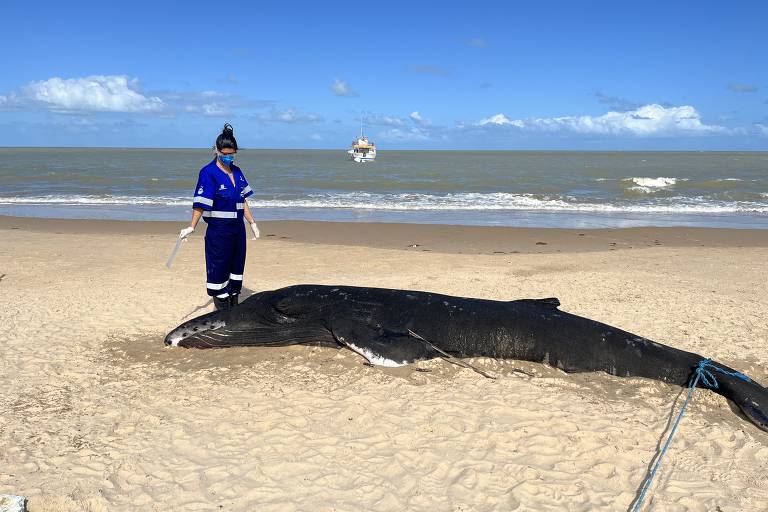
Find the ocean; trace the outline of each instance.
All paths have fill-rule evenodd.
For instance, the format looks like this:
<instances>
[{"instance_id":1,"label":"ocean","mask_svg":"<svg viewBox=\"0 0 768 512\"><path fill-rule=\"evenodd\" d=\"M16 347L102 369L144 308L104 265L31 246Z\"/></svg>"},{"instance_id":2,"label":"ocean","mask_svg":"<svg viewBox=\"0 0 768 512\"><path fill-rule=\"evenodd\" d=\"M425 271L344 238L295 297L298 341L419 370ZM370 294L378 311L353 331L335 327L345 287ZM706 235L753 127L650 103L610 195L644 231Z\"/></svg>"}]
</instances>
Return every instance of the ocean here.
<instances>
[{"instance_id":1,"label":"ocean","mask_svg":"<svg viewBox=\"0 0 768 512\"><path fill-rule=\"evenodd\" d=\"M589 228L651 226L687 226L747 228L768 228L768 152L580 152L496 151L382 151L374 163L357 164L348 160L344 150L268 150L240 149L236 162L244 171L255 193L249 200L255 218L263 220L288 219L338 221L436 223L449 224ZM188 220L198 170L214 158L210 150L176 149L0 148L0 215L141 220Z\"/></svg>"}]
</instances>

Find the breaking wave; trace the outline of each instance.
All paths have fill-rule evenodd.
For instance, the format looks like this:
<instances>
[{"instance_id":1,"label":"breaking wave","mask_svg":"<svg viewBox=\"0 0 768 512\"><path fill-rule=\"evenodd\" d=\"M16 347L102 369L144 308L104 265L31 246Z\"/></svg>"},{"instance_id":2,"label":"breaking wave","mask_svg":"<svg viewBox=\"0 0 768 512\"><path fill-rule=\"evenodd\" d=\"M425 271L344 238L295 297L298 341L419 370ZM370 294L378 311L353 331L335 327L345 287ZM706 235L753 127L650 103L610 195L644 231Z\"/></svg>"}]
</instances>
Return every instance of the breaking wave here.
<instances>
[{"instance_id":1,"label":"breaking wave","mask_svg":"<svg viewBox=\"0 0 768 512\"><path fill-rule=\"evenodd\" d=\"M635 177L622 180L625 182L635 184L628 189L631 190L646 193L652 193L660 190L669 189L678 183L679 179L672 177L658 177L654 178L644 177Z\"/></svg>"},{"instance_id":2,"label":"breaking wave","mask_svg":"<svg viewBox=\"0 0 768 512\"><path fill-rule=\"evenodd\" d=\"M252 208L287 209L343 209L385 211L527 211L675 213L768 213L768 201L725 201L702 196L692 197L677 196L628 201L619 200L599 202L568 196L501 193L465 193L443 194L346 192L342 193L323 193L302 195L276 194L269 196L253 196L248 200ZM192 204L189 197L171 196L50 195L31 197L0 197L0 205L24 205L128 207L132 206L189 208ZM660 185L671 178L648 178L659 187L670 187L670 184ZM762 197L768 198L768 194L763 192Z\"/></svg>"}]
</instances>

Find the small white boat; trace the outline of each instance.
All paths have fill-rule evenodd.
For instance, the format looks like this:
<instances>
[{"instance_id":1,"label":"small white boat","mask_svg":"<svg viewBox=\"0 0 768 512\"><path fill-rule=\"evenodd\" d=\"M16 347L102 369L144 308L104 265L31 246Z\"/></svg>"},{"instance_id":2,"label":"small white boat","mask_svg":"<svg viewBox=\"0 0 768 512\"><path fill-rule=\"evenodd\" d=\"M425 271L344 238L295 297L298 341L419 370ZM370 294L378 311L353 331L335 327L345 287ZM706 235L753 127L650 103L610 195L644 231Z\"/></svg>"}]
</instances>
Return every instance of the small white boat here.
<instances>
[{"instance_id":1,"label":"small white boat","mask_svg":"<svg viewBox=\"0 0 768 512\"><path fill-rule=\"evenodd\" d=\"M375 144L363 135L362 117L361 119L361 127L360 136L352 142L352 147L347 152L353 161L360 163L375 161L376 156L376 148Z\"/></svg>"},{"instance_id":2,"label":"small white boat","mask_svg":"<svg viewBox=\"0 0 768 512\"><path fill-rule=\"evenodd\" d=\"M373 161L376 157L376 147L374 143L369 141L367 137L361 135L357 140L353 141L352 148L347 151L353 161L360 163Z\"/></svg>"}]
</instances>

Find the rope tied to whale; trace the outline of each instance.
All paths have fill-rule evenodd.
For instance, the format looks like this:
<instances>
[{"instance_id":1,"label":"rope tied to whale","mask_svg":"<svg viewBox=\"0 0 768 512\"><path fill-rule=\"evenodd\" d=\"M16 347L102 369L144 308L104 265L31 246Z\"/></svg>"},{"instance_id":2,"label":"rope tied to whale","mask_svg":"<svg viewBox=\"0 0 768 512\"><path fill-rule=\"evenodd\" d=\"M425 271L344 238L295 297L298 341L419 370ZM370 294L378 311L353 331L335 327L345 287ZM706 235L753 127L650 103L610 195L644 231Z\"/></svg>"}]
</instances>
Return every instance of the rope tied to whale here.
<instances>
[{"instance_id":1,"label":"rope tied to whale","mask_svg":"<svg viewBox=\"0 0 768 512\"><path fill-rule=\"evenodd\" d=\"M737 371L730 371L713 364L712 359L703 359L698 364L694 371L689 384L689 392L676 419L664 445L659 453L656 461L653 467L642 486L640 494L631 508L629 512L638 512L641 508L642 504L666 453L678 428L679 424L694 393L700 381L708 388L717 389L719 385L714 373L732 376L747 382L752 382L749 377Z\"/></svg>"}]
</instances>

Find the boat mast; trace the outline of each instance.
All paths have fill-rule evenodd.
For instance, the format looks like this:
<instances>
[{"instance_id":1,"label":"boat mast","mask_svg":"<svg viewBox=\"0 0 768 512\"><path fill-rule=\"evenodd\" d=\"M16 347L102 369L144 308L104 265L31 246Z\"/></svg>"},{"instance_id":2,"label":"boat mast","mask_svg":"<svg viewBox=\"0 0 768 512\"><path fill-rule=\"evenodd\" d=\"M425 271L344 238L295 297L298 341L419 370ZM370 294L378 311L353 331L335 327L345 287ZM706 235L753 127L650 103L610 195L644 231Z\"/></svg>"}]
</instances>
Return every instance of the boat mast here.
<instances>
[{"instance_id":1,"label":"boat mast","mask_svg":"<svg viewBox=\"0 0 768 512\"><path fill-rule=\"evenodd\" d=\"M361 115L360 132L360 137L362 140L363 136L363 114L361 111Z\"/></svg>"}]
</instances>

